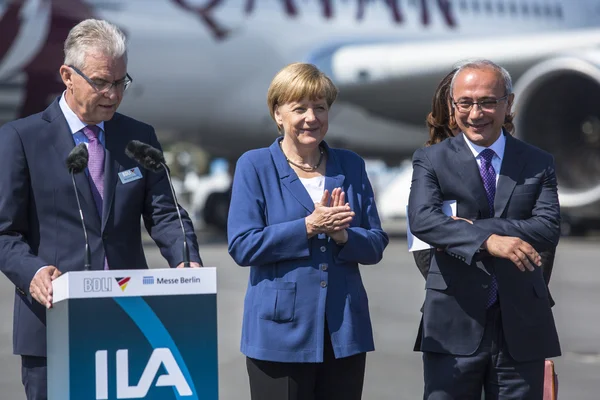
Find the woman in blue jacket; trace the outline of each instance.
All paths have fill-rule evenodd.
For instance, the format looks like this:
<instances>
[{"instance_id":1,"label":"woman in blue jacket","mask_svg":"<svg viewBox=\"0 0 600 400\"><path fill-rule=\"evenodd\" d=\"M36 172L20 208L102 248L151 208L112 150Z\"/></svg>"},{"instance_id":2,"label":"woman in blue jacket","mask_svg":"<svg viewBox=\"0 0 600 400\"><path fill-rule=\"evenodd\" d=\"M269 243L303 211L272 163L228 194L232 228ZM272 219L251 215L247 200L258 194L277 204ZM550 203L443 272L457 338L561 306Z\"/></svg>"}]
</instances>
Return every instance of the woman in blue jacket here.
<instances>
[{"instance_id":1,"label":"woman in blue jacket","mask_svg":"<svg viewBox=\"0 0 600 400\"><path fill-rule=\"evenodd\" d=\"M337 96L337 89L328 77L311 64L295 63L283 68L271 82L267 97L269 109L281 135L270 147L248 151L238 160L234 177L228 224L229 252L238 265L251 267L244 307L241 350L246 355L252 399L352 400L361 398L364 378L366 352L375 350L367 298L357 264L377 264L381 259L389 238L381 228L372 189L366 173L364 159L351 151L330 148L324 140L328 127L328 112Z\"/></svg>"}]
</instances>

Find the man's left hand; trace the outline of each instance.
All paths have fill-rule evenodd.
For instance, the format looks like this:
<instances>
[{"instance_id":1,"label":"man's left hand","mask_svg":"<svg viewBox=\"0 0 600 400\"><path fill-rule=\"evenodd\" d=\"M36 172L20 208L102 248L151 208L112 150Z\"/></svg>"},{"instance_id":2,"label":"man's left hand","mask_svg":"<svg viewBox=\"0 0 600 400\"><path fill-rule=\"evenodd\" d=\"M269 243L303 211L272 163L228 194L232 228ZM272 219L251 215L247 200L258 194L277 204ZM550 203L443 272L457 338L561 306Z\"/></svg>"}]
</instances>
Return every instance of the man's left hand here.
<instances>
[{"instance_id":1,"label":"man's left hand","mask_svg":"<svg viewBox=\"0 0 600 400\"><path fill-rule=\"evenodd\" d=\"M196 262L190 262L190 268L198 268L203 267L200 263ZM184 268L184 263L182 262L175 268Z\"/></svg>"}]
</instances>

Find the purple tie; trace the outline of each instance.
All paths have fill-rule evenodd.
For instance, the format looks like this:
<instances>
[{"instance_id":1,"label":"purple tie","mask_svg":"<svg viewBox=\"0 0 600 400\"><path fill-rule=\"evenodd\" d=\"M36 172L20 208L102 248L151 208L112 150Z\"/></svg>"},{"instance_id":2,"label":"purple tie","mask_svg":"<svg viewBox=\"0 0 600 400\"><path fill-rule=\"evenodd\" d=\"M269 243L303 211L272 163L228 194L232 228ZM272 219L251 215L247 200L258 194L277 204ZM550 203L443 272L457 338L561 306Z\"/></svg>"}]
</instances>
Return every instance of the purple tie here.
<instances>
[{"instance_id":1,"label":"purple tie","mask_svg":"<svg viewBox=\"0 0 600 400\"><path fill-rule=\"evenodd\" d=\"M82 129L88 140L88 152L89 156L88 161L88 167L89 175L96 190L92 190L99 215L102 219L102 209L104 190L104 167L105 155L104 148L98 137L100 129L97 125L88 125ZM104 265L104 269L108 270L108 264L105 256Z\"/></svg>"},{"instance_id":2,"label":"purple tie","mask_svg":"<svg viewBox=\"0 0 600 400\"><path fill-rule=\"evenodd\" d=\"M88 151L89 155L88 164L88 168L90 176L99 194L101 199L103 199L104 187L104 150L103 146L99 140L98 135L100 131L99 127L95 125L89 125L83 128L83 132L88 140Z\"/></svg>"},{"instance_id":3,"label":"purple tie","mask_svg":"<svg viewBox=\"0 0 600 400\"><path fill-rule=\"evenodd\" d=\"M479 167L480 173L486 193L489 209L489 213L488 217L490 218L494 216L494 200L496 192L496 173L492 165L492 160L495 154L493 150L489 149L484 149L479 155L481 160ZM494 304L497 300L498 290L497 280L495 274L492 272L487 304L488 308Z\"/></svg>"}]
</instances>

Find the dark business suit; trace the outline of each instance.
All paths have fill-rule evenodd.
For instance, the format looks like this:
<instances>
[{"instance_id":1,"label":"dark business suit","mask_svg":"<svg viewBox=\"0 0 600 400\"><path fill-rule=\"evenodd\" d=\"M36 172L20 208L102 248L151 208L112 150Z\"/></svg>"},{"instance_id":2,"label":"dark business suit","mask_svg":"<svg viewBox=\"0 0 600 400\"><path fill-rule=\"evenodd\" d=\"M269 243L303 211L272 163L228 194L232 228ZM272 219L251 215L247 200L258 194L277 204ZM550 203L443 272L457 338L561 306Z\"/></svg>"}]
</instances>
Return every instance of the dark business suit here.
<instances>
[{"instance_id":1,"label":"dark business suit","mask_svg":"<svg viewBox=\"0 0 600 400\"><path fill-rule=\"evenodd\" d=\"M477 357L481 343L498 340L504 344L503 354L515 363L542 365L533 381L543 376L543 359L560 355L560 347L544 279L541 269L537 268L532 272L522 272L509 260L492 257L478 249L491 234L520 237L540 251L554 248L558 244L560 215L553 158L548 154L508 135L494 201L494 218L484 218L489 208L476 161L462 134L434 146L417 150L413 158L413 178L409 203L409 216L412 234L444 252L433 252L426 283L426 295L420 332L420 350L424 352L424 358L442 354L454 356L454 367L450 364L435 374L425 373L426 395L447 383L451 387L444 387L429 399L461 397L451 383L456 377L466 356ZM441 211L442 201L457 200L457 216L473 221L472 225L464 221L454 221ZM488 310L486 305L492 272L496 274L498 285L498 306ZM436 397L444 391L449 397ZM536 386L534 398L541 388Z\"/></svg>"},{"instance_id":2,"label":"dark business suit","mask_svg":"<svg viewBox=\"0 0 600 400\"><path fill-rule=\"evenodd\" d=\"M44 112L6 124L0 128L0 206L0 269L15 285L13 340L14 353L24 356L41 357L36 361L23 359L25 364L45 363L46 349L46 312L44 307L32 299L29 289L30 283L39 267L53 264L63 273L82 269L84 262L84 238L78 209L70 175L65 166L67 156L74 146L74 138L56 99ZM140 166L125 155L124 150L129 141L135 139L159 147L158 141L152 127L120 114L115 114L112 120L105 122L105 158L104 197L102 215L98 213L86 173L79 173L75 178L86 222L92 258L91 269L103 269L105 256L111 269L148 268L142 248L140 220L141 215L147 229L172 268L181 262L183 239L166 177L140 169L144 178L124 184L118 179L118 172ZM185 213L183 214L192 261L199 261L198 246L191 222ZM25 386L45 385L45 373L43 382L28 382Z\"/></svg>"},{"instance_id":3,"label":"dark business suit","mask_svg":"<svg viewBox=\"0 0 600 400\"><path fill-rule=\"evenodd\" d=\"M428 274L434 249L426 249L412 252L415 263L421 274L426 279ZM541 261L542 263L541 268L545 283L548 287L551 278L555 256L556 247L548 250L540 252ZM551 308L555 305L555 303L548 288L548 296Z\"/></svg>"}]
</instances>

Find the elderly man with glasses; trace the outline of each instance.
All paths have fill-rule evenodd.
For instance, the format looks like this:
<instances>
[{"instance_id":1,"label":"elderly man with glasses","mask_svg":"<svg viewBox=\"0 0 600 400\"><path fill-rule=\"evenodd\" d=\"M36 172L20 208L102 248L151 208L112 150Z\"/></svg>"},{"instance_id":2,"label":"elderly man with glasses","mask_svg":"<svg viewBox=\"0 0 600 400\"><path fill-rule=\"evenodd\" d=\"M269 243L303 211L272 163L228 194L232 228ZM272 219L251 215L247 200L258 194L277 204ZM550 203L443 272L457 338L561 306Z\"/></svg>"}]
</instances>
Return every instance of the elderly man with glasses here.
<instances>
[{"instance_id":1,"label":"elderly man with glasses","mask_svg":"<svg viewBox=\"0 0 600 400\"><path fill-rule=\"evenodd\" d=\"M408 210L412 234L441 250L434 252L426 282L425 302L418 341L424 364L424 399L478 399L483 388L486 399L542 400L545 358L559 356L561 352L546 285L542 272L540 252L554 248L559 240L560 213L553 156L503 132L502 125L510 114L514 97L510 75L505 69L488 60L479 60L463 64L453 77L450 93L455 118L461 133L438 144L417 150L413 158L413 176ZM442 211L443 201L456 201L456 216L447 216Z\"/></svg>"},{"instance_id":2,"label":"elderly man with glasses","mask_svg":"<svg viewBox=\"0 0 600 400\"><path fill-rule=\"evenodd\" d=\"M149 172L125 155L125 148L132 139L160 148L153 127L116 112L125 92L132 82L127 70L127 52L124 35L117 27L105 21L85 19L71 30L65 42L65 60L59 71L67 90L43 112L6 124L0 128L0 269L15 284L14 353L21 355L23 383L28 400L47 400L46 326L45 311L53 303L52 280L66 272L80 270L84 267L84 241L78 207L69 172L64 164L67 156L76 145L84 142L89 155L86 171L75 176L89 238L92 270L147 268L141 241L140 217L171 267L183 267L183 240L189 245L191 266L199 267L201 262L192 223L186 213L182 212L187 235L184 240L166 176Z\"/></svg>"}]
</instances>

